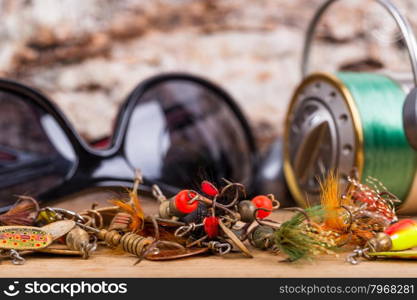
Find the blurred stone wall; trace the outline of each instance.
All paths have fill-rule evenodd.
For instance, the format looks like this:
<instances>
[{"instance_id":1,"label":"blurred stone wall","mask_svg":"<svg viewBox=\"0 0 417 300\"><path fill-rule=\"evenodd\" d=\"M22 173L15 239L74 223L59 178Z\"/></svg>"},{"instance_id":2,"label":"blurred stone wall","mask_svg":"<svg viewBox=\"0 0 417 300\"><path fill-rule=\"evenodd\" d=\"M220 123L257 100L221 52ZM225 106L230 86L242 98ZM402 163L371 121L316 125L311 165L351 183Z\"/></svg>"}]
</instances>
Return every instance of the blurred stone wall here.
<instances>
[{"instance_id":1,"label":"blurred stone wall","mask_svg":"<svg viewBox=\"0 0 417 300\"><path fill-rule=\"evenodd\" d=\"M148 76L167 71L183 71L199 74L216 82L232 94L250 119L260 144L267 144L281 132L283 117L293 89L300 80L300 62L304 33L315 10L323 0L135 0L0 0L0 75L20 80L42 90L59 105L83 137L90 140L102 137L110 133L118 107L135 85ZM317 35L314 53L314 68L322 70L381 70L385 68L403 72L410 72L402 40L389 16L371 0L345 0L334 6L325 17ZM405 14L409 16L413 25L417 25L417 0L396 0L395 2Z\"/></svg>"}]
</instances>

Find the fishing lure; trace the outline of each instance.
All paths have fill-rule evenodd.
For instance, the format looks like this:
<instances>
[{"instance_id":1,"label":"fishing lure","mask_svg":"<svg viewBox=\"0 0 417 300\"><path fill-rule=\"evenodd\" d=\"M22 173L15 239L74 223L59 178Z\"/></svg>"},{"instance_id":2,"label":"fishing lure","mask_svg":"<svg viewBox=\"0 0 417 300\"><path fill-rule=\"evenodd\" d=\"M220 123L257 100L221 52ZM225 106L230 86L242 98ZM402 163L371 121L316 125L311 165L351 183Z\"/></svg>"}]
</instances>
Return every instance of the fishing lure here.
<instances>
[{"instance_id":1,"label":"fishing lure","mask_svg":"<svg viewBox=\"0 0 417 300\"><path fill-rule=\"evenodd\" d=\"M244 186L238 183L234 183L224 180L228 184L219 191L215 185L208 181L203 181L201 184L201 190L207 197L193 190L183 189L173 197L169 199L166 198L161 191L158 186L154 185L152 189L154 197L160 201L159 212L159 217L161 218L168 219L177 218L188 223L192 223L204 221L205 216L201 214L203 213L207 214L208 209L220 209L230 214L234 214L229 208L235 205L239 199L242 190L245 195ZM228 199L230 195L229 192L233 192L233 196L232 200Z\"/></svg>"},{"instance_id":2,"label":"fishing lure","mask_svg":"<svg viewBox=\"0 0 417 300\"><path fill-rule=\"evenodd\" d=\"M83 229L77 226L71 230L66 236L66 243L67 247L71 250L79 251L81 252L84 259L88 259L91 253L96 250L96 242L90 243L90 235Z\"/></svg>"},{"instance_id":3,"label":"fishing lure","mask_svg":"<svg viewBox=\"0 0 417 300\"><path fill-rule=\"evenodd\" d=\"M272 248L274 244L274 230L275 229L270 226L262 225L258 225L251 231L248 238L251 245L257 248L262 250L266 250Z\"/></svg>"},{"instance_id":4,"label":"fishing lure","mask_svg":"<svg viewBox=\"0 0 417 300\"><path fill-rule=\"evenodd\" d=\"M276 210L280 207L280 203L276 200L272 194L266 195L268 196L263 195L259 195L255 197L251 200L244 200L240 201L237 205L237 212L239 213L239 217L241 221L246 223L250 223L258 219L264 219L270 215L272 211Z\"/></svg>"},{"instance_id":5,"label":"fishing lure","mask_svg":"<svg viewBox=\"0 0 417 300\"><path fill-rule=\"evenodd\" d=\"M97 235L98 239L105 241L109 246L116 247L120 245L125 252L135 255L139 257L143 255L144 251L150 245L154 242L154 239L150 237L146 237L133 233L120 234L116 231L109 231L105 229L100 230L80 224L78 225L87 229L88 230L92 231Z\"/></svg>"},{"instance_id":6,"label":"fishing lure","mask_svg":"<svg viewBox=\"0 0 417 300\"><path fill-rule=\"evenodd\" d=\"M56 240L70 232L75 226L76 222L72 220L63 220L59 221L53 222L42 227L40 228L44 231L50 234L51 235L53 240Z\"/></svg>"},{"instance_id":7,"label":"fishing lure","mask_svg":"<svg viewBox=\"0 0 417 300\"><path fill-rule=\"evenodd\" d=\"M315 217L320 216L323 212L320 206L316 206L307 209L302 213L297 213L289 220L281 224L281 225L274 233L274 246L278 251L282 252L288 256L288 261L296 261L302 259L308 259L315 255L322 253L331 254L335 253L331 249L337 247L334 239L329 236L331 232L324 230L315 224L311 219Z\"/></svg>"},{"instance_id":8,"label":"fishing lure","mask_svg":"<svg viewBox=\"0 0 417 300\"><path fill-rule=\"evenodd\" d=\"M113 230L126 232L129 231L130 224L132 223L132 215L124 212L118 212L113 218L109 226L109 231L111 231Z\"/></svg>"},{"instance_id":9,"label":"fishing lure","mask_svg":"<svg viewBox=\"0 0 417 300\"><path fill-rule=\"evenodd\" d=\"M174 235L177 237L183 237L194 232L199 228L203 228L204 231L206 235L203 239L207 238L211 239L216 238L219 234L219 218L213 215L211 216L206 216L203 220L203 222L198 224L194 223L189 223L181 226L177 228ZM202 241L202 239L199 240Z\"/></svg>"},{"instance_id":10,"label":"fishing lure","mask_svg":"<svg viewBox=\"0 0 417 300\"><path fill-rule=\"evenodd\" d=\"M146 257L146 259L153 261L162 261L178 259L189 257L206 253L211 249L207 246L208 247L194 248L185 248L178 251L178 249L168 249L161 252L161 251L153 253L149 253ZM220 249L215 247L219 245L214 245L213 247L217 249Z\"/></svg>"},{"instance_id":11,"label":"fishing lure","mask_svg":"<svg viewBox=\"0 0 417 300\"><path fill-rule=\"evenodd\" d=\"M235 245L241 250L244 255L250 258L253 258L253 256L251 252L249 250L243 243L236 235L232 230L228 228L224 222L220 219L219 222L220 229L223 231L227 238L231 240L233 243Z\"/></svg>"},{"instance_id":12,"label":"fishing lure","mask_svg":"<svg viewBox=\"0 0 417 300\"><path fill-rule=\"evenodd\" d=\"M4 249L25 250L32 250L41 249L46 247L52 243L53 239L51 234L40 228L27 226L2 226L0 229L0 249Z\"/></svg>"},{"instance_id":13,"label":"fishing lure","mask_svg":"<svg viewBox=\"0 0 417 300\"><path fill-rule=\"evenodd\" d=\"M389 224L397 219L394 208L395 196L389 193L384 186L380 182L373 178L368 178L369 185L363 184L353 177L348 177L348 185L344 193L341 192L339 184L340 180L339 175L335 172L329 172L325 180L320 183L321 192L320 196L321 202L324 212L324 220L321 225L323 229L334 232L333 237L339 246L349 243L352 244L362 246L377 232L383 231Z\"/></svg>"},{"instance_id":14,"label":"fishing lure","mask_svg":"<svg viewBox=\"0 0 417 300\"><path fill-rule=\"evenodd\" d=\"M321 204L324 210L324 225L329 228L338 232L346 232L348 228L348 225L345 219L341 216L344 211L342 207L351 205L351 200L349 196L343 197L340 190L339 181L340 179L338 174L333 172L329 172L324 182L320 181L320 185L321 193L320 195L321 199Z\"/></svg>"},{"instance_id":15,"label":"fishing lure","mask_svg":"<svg viewBox=\"0 0 417 300\"><path fill-rule=\"evenodd\" d=\"M214 216L209 216L207 217L203 220L204 230L208 237L208 238L212 238L210 239L217 237L219 233L219 218L213 215Z\"/></svg>"},{"instance_id":16,"label":"fishing lure","mask_svg":"<svg viewBox=\"0 0 417 300\"><path fill-rule=\"evenodd\" d=\"M61 248L63 247L67 247L64 245L53 245L46 248L45 248L37 250L35 251L38 252L55 255L74 256L79 256L83 257L83 252L76 250L71 250L67 248Z\"/></svg>"},{"instance_id":17,"label":"fishing lure","mask_svg":"<svg viewBox=\"0 0 417 300\"><path fill-rule=\"evenodd\" d=\"M181 255L188 256L195 254L191 251L186 251L184 247L176 242L159 240L159 231L156 226L155 237L147 237L134 233L130 232L122 234L116 231L111 231L104 229L99 230L82 224L77 224L80 226L95 233L98 239L105 241L107 245L114 247L121 247L123 251L129 253L138 257L140 259L135 264L139 263L144 258L148 259L161 260L174 259ZM182 250L182 253L177 253L173 256L168 256L156 258L157 253L160 252L159 246L165 246Z\"/></svg>"},{"instance_id":18,"label":"fishing lure","mask_svg":"<svg viewBox=\"0 0 417 300\"><path fill-rule=\"evenodd\" d=\"M209 196L214 197L218 195L219 195L219 190L210 182L206 180L203 180L201 184L201 188L202 192Z\"/></svg>"},{"instance_id":19,"label":"fishing lure","mask_svg":"<svg viewBox=\"0 0 417 300\"><path fill-rule=\"evenodd\" d=\"M168 199L162 192L157 185L153 185L152 190L153 196L160 202L159 211L159 216L164 219L170 219L174 217L180 218L196 210L198 206L198 202L194 202L190 203L196 196L195 192L188 190L182 190L173 197Z\"/></svg>"},{"instance_id":20,"label":"fishing lure","mask_svg":"<svg viewBox=\"0 0 417 300\"><path fill-rule=\"evenodd\" d=\"M264 219L270 215L273 209L277 209L279 206L278 204L278 207L274 207L273 202L275 200L272 195L267 196L263 195L261 195L254 197L251 201L255 207L259 209L257 213L257 217L260 219Z\"/></svg>"},{"instance_id":21,"label":"fishing lure","mask_svg":"<svg viewBox=\"0 0 417 300\"><path fill-rule=\"evenodd\" d=\"M0 249L3 254L8 254L12 259L13 264L23 264L25 260L19 255L18 251L31 250L39 250L47 247L51 244L53 240L52 235L45 231L40 228L28 226L2 226L0 229Z\"/></svg>"},{"instance_id":22,"label":"fishing lure","mask_svg":"<svg viewBox=\"0 0 417 300\"><path fill-rule=\"evenodd\" d=\"M134 186L132 190L129 190L129 195L130 201L127 203L121 200L116 199L110 200L111 203L117 206L124 212L130 215L131 217L129 228L131 232L139 232L143 230L144 224L144 213L138 197L138 190L139 186L143 181L142 176L139 171L136 171L136 177L134 182Z\"/></svg>"},{"instance_id":23,"label":"fishing lure","mask_svg":"<svg viewBox=\"0 0 417 300\"><path fill-rule=\"evenodd\" d=\"M251 253L248 248L244 245L240 238L236 235L234 231L229 228L222 220L223 219L214 215L208 216L204 218L203 223L198 224L192 223L181 226L175 231L175 236L182 237L193 232L198 228L203 227L205 235L187 244L187 248L191 247L195 245L202 245L207 246L211 250L219 255L223 255L230 252L232 247L231 243L240 249L244 255L251 258L253 257ZM230 242L219 242L218 239L224 240L225 239L232 241Z\"/></svg>"},{"instance_id":24,"label":"fishing lure","mask_svg":"<svg viewBox=\"0 0 417 300\"><path fill-rule=\"evenodd\" d=\"M368 176L366 179L367 184L360 183L356 178L348 177L349 184L347 196L353 202L360 206L362 213L366 216L384 218L387 225L388 225L398 220L395 210L395 203L401 202L398 198L387 190L387 189L380 181L375 178Z\"/></svg>"},{"instance_id":25,"label":"fishing lure","mask_svg":"<svg viewBox=\"0 0 417 300\"><path fill-rule=\"evenodd\" d=\"M272 211L279 208L280 204L272 195L260 195L255 197L251 200L240 200L246 198L245 187L241 184L232 182L225 180L226 184L220 191L211 183L205 180L201 184L201 190L207 197L192 190L193 194L187 193L187 204L193 204L198 202L206 208L205 215L200 218L179 217L187 223L180 226L175 232L175 236L180 237L188 236L190 242L186 244L188 248L197 245L204 245L209 247L214 252L221 255L229 252L227 245L239 249L242 253L248 257L254 257L243 242L248 238L250 225L255 221L261 224L270 215ZM234 226L240 221L246 223L238 229ZM160 213L160 217L168 211L164 207ZM158 190L156 189L153 194L158 196ZM165 199L159 196L162 203ZM167 206L169 211L173 205ZM190 215L197 211L199 206ZM194 221L198 218L198 223Z\"/></svg>"},{"instance_id":26,"label":"fishing lure","mask_svg":"<svg viewBox=\"0 0 417 300\"><path fill-rule=\"evenodd\" d=\"M73 211L61 208L51 207L45 207L40 210L36 220L36 224L39 226L43 226L52 223L63 220L73 220L77 222L80 222L85 223L86 221L83 216Z\"/></svg>"},{"instance_id":27,"label":"fishing lure","mask_svg":"<svg viewBox=\"0 0 417 300\"><path fill-rule=\"evenodd\" d=\"M359 248L354 251L354 253L348 256L347 261L353 264L358 264L358 257L364 257L368 259L380 257L405 258L412 258L414 255L417 259L417 251L408 251L403 253L402 250L407 250L411 248L417 247L417 221L409 219L403 219L387 228L384 232L379 232L367 242L364 248Z\"/></svg>"},{"instance_id":28,"label":"fishing lure","mask_svg":"<svg viewBox=\"0 0 417 300\"><path fill-rule=\"evenodd\" d=\"M0 227L0 248L3 254L8 254L12 259L13 264L22 264L26 261L21 257L20 253L24 254L34 252L32 251L55 254L74 255L78 255L78 252L69 252L65 249L49 249L49 247L53 241L58 239L69 232L75 225L74 220L61 220L46 225L40 228L36 227L22 226L8 226Z\"/></svg>"},{"instance_id":29,"label":"fishing lure","mask_svg":"<svg viewBox=\"0 0 417 300\"><path fill-rule=\"evenodd\" d=\"M159 217L168 219L173 217L182 218L198 210L198 203L202 203L208 207L216 207L224 210L235 205L239 199L241 190L246 195L244 186L238 183L233 183L226 180L224 181L228 184L222 188L220 192L214 185L208 181L203 181L201 184L201 189L204 194L213 198L213 199L204 196L193 190L187 190L189 189L182 190L173 197L169 199L166 198L161 191L158 186L154 185L152 189L154 197L160 200ZM227 201L229 191L234 191L234 195L232 201Z\"/></svg>"},{"instance_id":30,"label":"fishing lure","mask_svg":"<svg viewBox=\"0 0 417 300\"><path fill-rule=\"evenodd\" d=\"M37 217L39 210L39 204L34 198L26 196L19 196L19 198L9 211L5 213L0 215L0 224L2 225L9 226L16 225L29 226L33 225Z\"/></svg>"}]
</instances>

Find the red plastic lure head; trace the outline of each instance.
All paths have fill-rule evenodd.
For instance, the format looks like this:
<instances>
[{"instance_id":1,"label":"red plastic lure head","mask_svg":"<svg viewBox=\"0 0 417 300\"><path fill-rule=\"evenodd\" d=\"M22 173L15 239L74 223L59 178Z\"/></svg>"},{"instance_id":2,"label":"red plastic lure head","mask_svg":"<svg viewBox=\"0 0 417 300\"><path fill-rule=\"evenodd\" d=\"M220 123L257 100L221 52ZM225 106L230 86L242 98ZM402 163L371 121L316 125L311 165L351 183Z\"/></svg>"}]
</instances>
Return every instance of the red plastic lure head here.
<instances>
[{"instance_id":1,"label":"red plastic lure head","mask_svg":"<svg viewBox=\"0 0 417 300\"><path fill-rule=\"evenodd\" d=\"M219 193L218 189L210 182L205 180L206 181L202 181L201 186L201 188L202 192L209 196L214 197L218 195Z\"/></svg>"},{"instance_id":2,"label":"red plastic lure head","mask_svg":"<svg viewBox=\"0 0 417 300\"><path fill-rule=\"evenodd\" d=\"M208 216L210 217L206 217L203 222L204 224L204 229L206 233L209 238L213 238L217 236L218 235L219 227L219 221L217 217L213 216Z\"/></svg>"},{"instance_id":3,"label":"red plastic lure head","mask_svg":"<svg viewBox=\"0 0 417 300\"><path fill-rule=\"evenodd\" d=\"M178 211L179 211L186 214L190 213L197 209L198 205L198 201L195 201L191 203L189 203L192 198L196 196L196 193L189 190L181 190L175 197L175 205Z\"/></svg>"},{"instance_id":4,"label":"red plastic lure head","mask_svg":"<svg viewBox=\"0 0 417 300\"><path fill-rule=\"evenodd\" d=\"M257 212L257 216L259 219L263 219L267 217L271 214L273 208L273 204L271 199L267 196L263 195L259 195L252 199L252 203L258 208L266 209L264 210L260 210Z\"/></svg>"}]
</instances>

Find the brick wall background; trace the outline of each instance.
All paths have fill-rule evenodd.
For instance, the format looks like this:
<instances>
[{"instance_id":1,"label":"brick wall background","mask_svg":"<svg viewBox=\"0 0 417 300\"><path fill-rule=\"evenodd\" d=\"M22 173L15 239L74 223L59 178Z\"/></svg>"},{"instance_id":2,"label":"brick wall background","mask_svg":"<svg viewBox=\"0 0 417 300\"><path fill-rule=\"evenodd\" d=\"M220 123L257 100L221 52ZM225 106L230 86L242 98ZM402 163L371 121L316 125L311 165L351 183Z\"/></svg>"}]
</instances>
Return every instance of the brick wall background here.
<instances>
[{"instance_id":1,"label":"brick wall background","mask_svg":"<svg viewBox=\"0 0 417 300\"><path fill-rule=\"evenodd\" d=\"M300 80L300 61L304 33L315 10L323 0L170 0L1 0L0 5L0 75L21 80L44 91L59 105L83 136L90 140L109 134L118 106L140 80L160 72L173 71L184 71L200 74L218 83L232 94L250 119L260 144L267 144L280 132L287 104L294 88ZM315 69L332 71L337 69L364 70L387 69L404 72L410 72L403 44L393 23L386 13L370 0L344 0L333 7L323 21L317 34L314 61ZM395 0L397 4L417 29L417 2L413 0Z\"/></svg>"}]
</instances>

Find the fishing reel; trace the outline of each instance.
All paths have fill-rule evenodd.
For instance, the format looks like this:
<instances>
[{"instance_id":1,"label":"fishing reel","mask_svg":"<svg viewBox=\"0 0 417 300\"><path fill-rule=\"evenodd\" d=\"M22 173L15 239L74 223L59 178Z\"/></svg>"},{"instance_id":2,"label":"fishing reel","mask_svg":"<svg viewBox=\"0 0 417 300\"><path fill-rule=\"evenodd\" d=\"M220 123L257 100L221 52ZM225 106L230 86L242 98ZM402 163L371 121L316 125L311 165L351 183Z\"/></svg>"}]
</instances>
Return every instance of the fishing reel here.
<instances>
[{"instance_id":1,"label":"fishing reel","mask_svg":"<svg viewBox=\"0 0 417 300\"><path fill-rule=\"evenodd\" d=\"M342 186L347 187L349 176L354 169L360 180L369 176L377 178L402 201L400 205L401 212L417 212L417 156L412 146L417 147L417 54L417 44L410 25L393 4L387 0L374 0L387 10L398 25L407 48L412 67L413 80L400 80L384 74L344 72L334 74L322 73L308 74L310 52L316 28L325 11L338 0L328 0L319 8L311 22L306 35L303 54L302 67L303 80L296 90L290 103L285 122L284 143L284 173L293 197L301 206L319 204L320 181L330 170L337 170L340 176ZM404 126L403 123L403 105L404 107Z\"/></svg>"}]
</instances>

